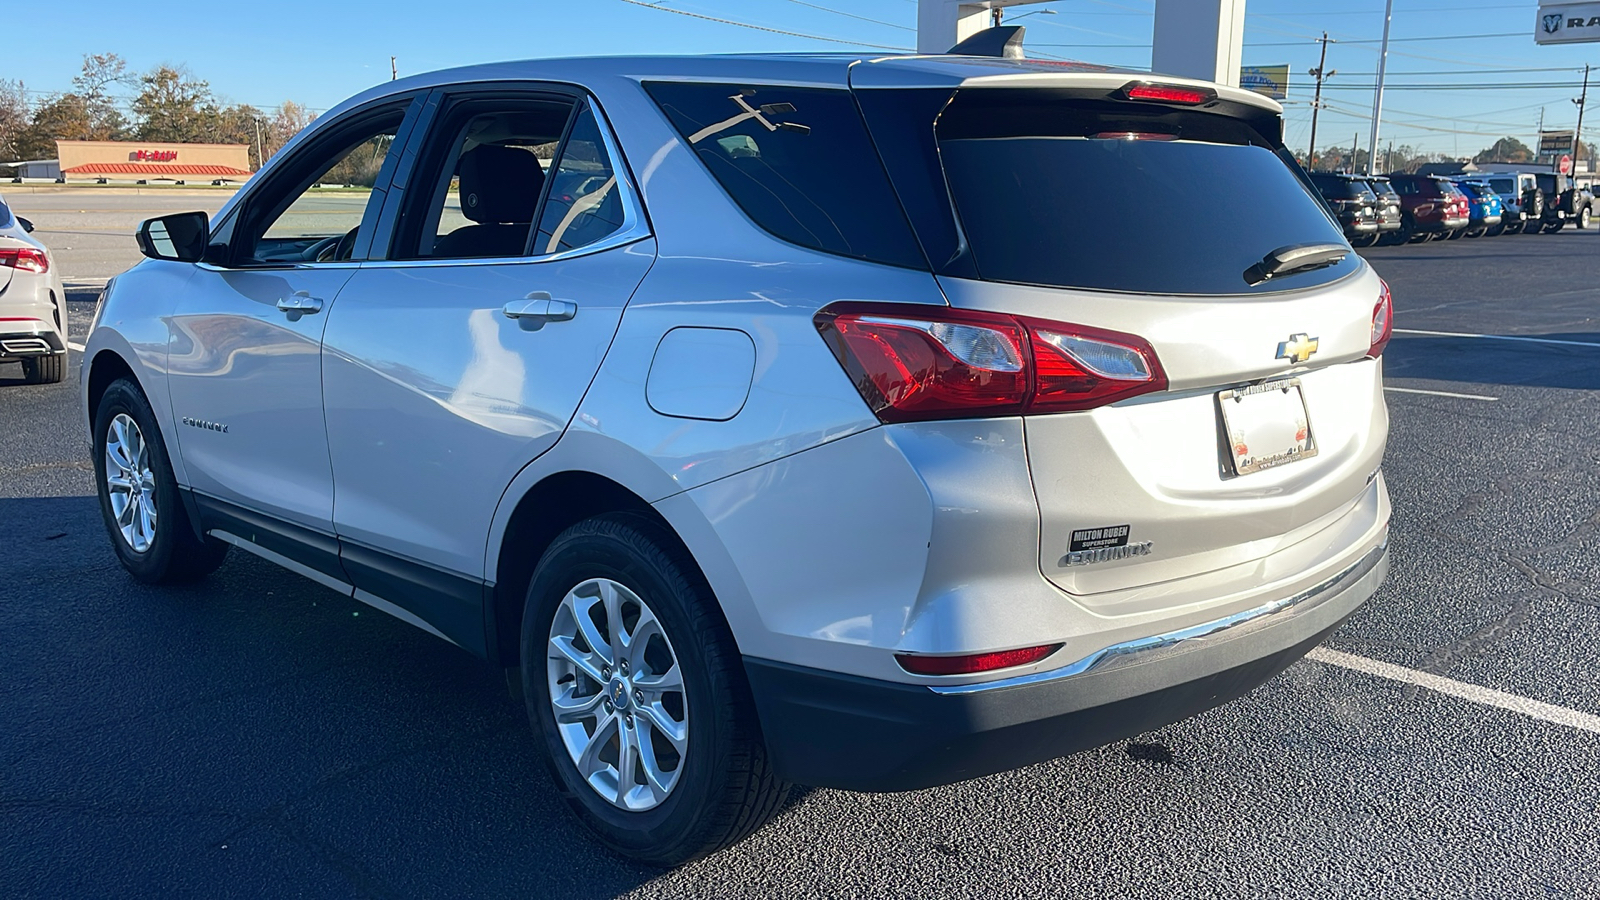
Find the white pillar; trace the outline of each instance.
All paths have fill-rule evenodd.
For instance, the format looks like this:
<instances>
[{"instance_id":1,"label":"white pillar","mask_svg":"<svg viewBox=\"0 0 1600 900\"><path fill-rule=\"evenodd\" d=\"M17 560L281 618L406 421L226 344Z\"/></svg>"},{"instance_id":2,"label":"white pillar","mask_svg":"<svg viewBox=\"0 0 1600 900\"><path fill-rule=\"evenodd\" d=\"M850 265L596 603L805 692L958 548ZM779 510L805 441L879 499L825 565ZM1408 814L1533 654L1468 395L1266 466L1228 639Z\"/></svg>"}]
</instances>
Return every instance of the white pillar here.
<instances>
[{"instance_id":1,"label":"white pillar","mask_svg":"<svg viewBox=\"0 0 1600 900\"><path fill-rule=\"evenodd\" d=\"M1235 86L1239 86L1246 0L1156 0L1152 62L1152 68L1155 73L1194 78Z\"/></svg>"},{"instance_id":2,"label":"white pillar","mask_svg":"<svg viewBox=\"0 0 1600 900\"><path fill-rule=\"evenodd\" d=\"M990 26L992 22L992 10L1041 3L1051 0L918 0L918 30L917 51L922 54L942 54L961 41Z\"/></svg>"}]
</instances>

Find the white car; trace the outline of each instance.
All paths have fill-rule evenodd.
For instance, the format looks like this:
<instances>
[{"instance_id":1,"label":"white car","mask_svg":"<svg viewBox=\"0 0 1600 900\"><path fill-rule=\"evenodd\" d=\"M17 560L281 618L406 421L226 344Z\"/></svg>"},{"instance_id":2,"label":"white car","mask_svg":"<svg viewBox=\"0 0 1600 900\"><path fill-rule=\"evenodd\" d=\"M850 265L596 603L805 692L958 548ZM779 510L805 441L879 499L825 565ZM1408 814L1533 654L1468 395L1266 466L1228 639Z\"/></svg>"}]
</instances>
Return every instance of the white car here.
<instances>
[{"instance_id":1,"label":"white car","mask_svg":"<svg viewBox=\"0 0 1600 900\"><path fill-rule=\"evenodd\" d=\"M38 384L59 382L64 378L67 350L67 307L64 287L46 246L31 236L33 225L26 219L15 215L0 196L0 362L17 361L21 363L26 382Z\"/></svg>"},{"instance_id":2,"label":"white car","mask_svg":"<svg viewBox=\"0 0 1600 900\"><path fill-rule=\"evenodd\" d=\"M202 578L236 546L394 615L514 673L561 788L580 817L613 848L657 863L689 860L745 836L779 809L790 782L868 791L920 789L1045 760L1156 728L1244 694L1306 653L1371 595L1385 575L1389 504L1380 469L1387 431L1380 360L1392 323L1388 288L1348 245L1281 141L1281 108L1255 92L1178 79L1003 58L814 56L570 59L488 65L384 83L317 119L217 214L167 215L140 228L144 261L108 286L84 355L83 388L104 517L121 563L148 583ZM1175 224L1151 210L1204 209L1206 221Z\"/></svg>"}]
</instances>

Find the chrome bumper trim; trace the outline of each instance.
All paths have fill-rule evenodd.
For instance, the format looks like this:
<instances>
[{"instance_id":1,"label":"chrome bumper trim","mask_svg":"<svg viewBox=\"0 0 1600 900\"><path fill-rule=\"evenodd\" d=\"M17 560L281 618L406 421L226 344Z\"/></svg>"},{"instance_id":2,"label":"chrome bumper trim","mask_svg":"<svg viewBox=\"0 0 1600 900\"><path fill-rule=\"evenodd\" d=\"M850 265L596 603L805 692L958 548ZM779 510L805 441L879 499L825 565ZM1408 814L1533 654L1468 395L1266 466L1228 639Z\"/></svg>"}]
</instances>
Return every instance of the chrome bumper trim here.
<instances>
[{"instance_id":1,"label":"chrome bumper trim","mask_svg":"<svg viewBox=\"0 0 1600 900\"><path fill-rule=\"evenodd\" d=\"M960 695L1060 680L1123 663L1145 662L1149 657L1143 654L1170 648L1265 619L1292 609L1311 609L1351 587L1374 569L1383 557L1389 539L1385 538L1358 561L1324 582L1298 593L1219 619L1170 632L1132 640L1108 646L1070 664L1045 671L989 682L926 685L930 691L943 695Z\"/></svg>"}]
</instances>

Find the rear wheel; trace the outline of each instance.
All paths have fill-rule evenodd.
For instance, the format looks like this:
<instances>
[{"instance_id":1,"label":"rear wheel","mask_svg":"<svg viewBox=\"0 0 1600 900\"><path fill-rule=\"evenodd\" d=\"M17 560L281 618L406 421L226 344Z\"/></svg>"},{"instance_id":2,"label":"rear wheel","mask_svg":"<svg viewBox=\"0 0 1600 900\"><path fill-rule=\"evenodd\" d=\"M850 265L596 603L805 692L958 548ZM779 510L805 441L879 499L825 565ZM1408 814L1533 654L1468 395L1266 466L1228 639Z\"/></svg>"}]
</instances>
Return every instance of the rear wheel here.
<instances>
[{"instance_id":1,"label":"rear wheel","mask_svg":"<svg viewBox=\"0 0 1600 900\"><path fill-rule=\"evenodd\" d=\"M1498 224L1488 228L1485 233L1488 236L1493 237L1497 237L1506 232L1509 226L1505 224Z\"/></svg>"},{"instance_id":2,"label":"rear wheel","mask_svg":"<svg viewBox=\"0 0 1600 900\"><path fill-rule=\"evenodd\" d=\"M1592 214L1590 208L1585 206L1578 213L1575 224L1578 229L1586 229L1590 227Z\"/></svg>"},{"instance_id":3,"label":"rear wheel","mask_svg":"<svg viewBox=\"0 0 1600 900\"><path fill-rule=\"evenodd\" d=\"M1545 223L1542 230L1546 234L1554 234L1560 231L1566 222L1559 220Z\"/></svg>"},{"instance_id":4,"label":"rear wheel","mask_svg":"<svg viewBox=\"0 0 1600 900\"><path fill-rule=\"evenodd\" d=\"M52 384L61 382L64 378L65 371L66 353L42 356L28 357L22 360L25 382L31 384Z\"/></svg>"},{"instance_id":5,"label":"rear wheel","mask_svg":"<svg viewBox=\"0 0 1600 900\"><path fill-rule=\"evenodd\" d=\"M1452 240L1457 240L1467 233L1467 229L1455 229L1445 234L1445 239Z\"/></svg>"},{"instance_id":6,"label":"rear wheel","mask_svg":"<svg viewBox=\"0 0 1600 900\"><path fill-rule=\"evenodd\" d=\"M747 836L778 811L789 791L771 770L738 654L704 579L656 523L634 514L598 517L572 526L554 541L536 568L526 599L521 640L523 693L534 727L543 735L555 779L576 815L609 846L628 857L672 866L707 855Z\"/></svg>"},{"instance_id":7,"label":"rear wheel","mask_svg":"<svg viewBox=\"0 0 1600 900\"><path fill-rule=\"evenodd\" d=\"M1362 248L1371 247L1377 243L1379 237L1376 233L1369 235L1361 235L1353 238L1349 241L1353 247Z\"/></svg>"},{"instance_id":8,"label":"rear wheel","mask_svg":"<svg viewBox=\"0 0 1600 900\"><path fill-rule=\"evenodd\" d=\"M1401 244L1412 242L1416 242L1420 239L1420 235L1416 232L1414 221L1408 216L1402 218L1401 226L1398 230L1394 232L1394 242Z\"/></svg>"},{"instance_id":9,"label":"rear wheel","mask_svg":"<svg viewBox=\"0 0 1600 900\"><path fill-rule=\"evenodd\" d=\"M137 386L127 379L119 379L106 389L95 415L94 454L97 488L103 520L122 566L136 579L147 583L178 583L196 580L215 570L225 558L229 546L213 539L197 537L182 503L164 443L147 400Z\"/></svg>"}]
</instances>

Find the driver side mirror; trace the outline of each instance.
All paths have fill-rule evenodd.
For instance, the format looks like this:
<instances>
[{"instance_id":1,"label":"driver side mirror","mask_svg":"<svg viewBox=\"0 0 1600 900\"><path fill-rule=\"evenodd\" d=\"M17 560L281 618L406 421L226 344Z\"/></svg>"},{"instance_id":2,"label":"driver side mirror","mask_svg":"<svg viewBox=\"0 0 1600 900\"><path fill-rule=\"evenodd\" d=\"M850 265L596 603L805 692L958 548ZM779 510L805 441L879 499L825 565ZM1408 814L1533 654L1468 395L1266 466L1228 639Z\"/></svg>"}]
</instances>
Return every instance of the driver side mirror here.
<instances>
[{"instance_id":1,"label":"driver side mirror","mask_svg":"<svg viewBox=\"0 0 1600 900\"><path fill-rule=\"evenodd\" d=\"M136 237L140 250L146 257L162 260L197 263L205 258L210 236L208 214L202 211L175 214L148 220L140 225Z\"/></svg>"},{"instance_id":2,"label":"driver side mirror","mask_svg":"<svg viewBox=\"0 0 1600 900\"><path fill-rule=\"evenodd\" d=\"M19 216L14 217L26 233L32 233L35 229L35 225L29 219Z\"/></svg>"}]
</instances>

